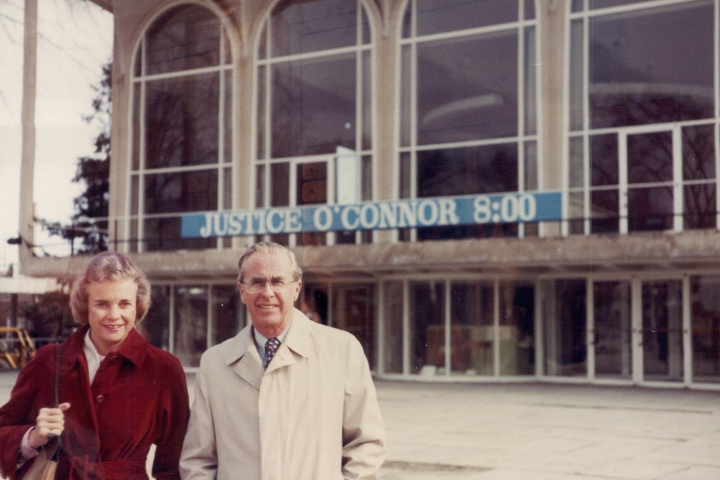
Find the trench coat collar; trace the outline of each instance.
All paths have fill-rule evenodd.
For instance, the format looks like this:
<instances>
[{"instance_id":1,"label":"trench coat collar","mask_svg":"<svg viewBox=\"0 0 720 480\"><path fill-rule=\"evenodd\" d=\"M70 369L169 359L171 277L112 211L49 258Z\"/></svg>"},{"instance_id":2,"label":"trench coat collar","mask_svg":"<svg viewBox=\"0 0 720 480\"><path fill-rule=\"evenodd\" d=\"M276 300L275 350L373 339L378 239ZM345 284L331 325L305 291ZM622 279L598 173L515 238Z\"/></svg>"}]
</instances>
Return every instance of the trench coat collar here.
<instances>
[{"instance_id":1,"label":"trench coat collar","mask_svg":"<svg viewBox=\"0 0 720 480\"><path fill-rule=\"evenodd\" d=\"M242 378L259 391L263 373L262 362L257 351L253 338L251 323L244 328L230 341L228 354L226 358L226 365L230 367Z\"/></svg>"},{"instance_id":2,"label":"trench coat collar","mask_svg":"<svg viewBox=\"0 0 720 480\"><path fill-rule=\"evenodd\" d=\"M293 317L289 331L283 343L293 352L301 356L306 358L310 357L312 352L310 327L312 323L305 314L296 308L293 308ZM282 351L278 349L278 355Z\"/></svg>"},{"instance_id":3,"label":"trench coat collar","mask_svg":"<svg viewBox=\"0 0 720 480\"><path fill-rule=\"evenodd\" d=\"M147 356L149 344L134 328L129 331L128 336L118 349L108 353L108 356L115 355L120 356L129 361L137 368L141 368ZM84 353L83 348L85 335L89 329L89 325L83 325L74 332L62 345L62 352L63 360L61 368L61 372L66 373L72 369L80 358L84 359Z\"/></svg>"},{"instance_id":4,"label":"trench coat collar","mask_svg":"<svg viewBox=\"0 0 720 480\"><path fill-rule=\"evenodd\" d=\"M246 326L231 342L230 349L226 359L226 365L230 366L236 364L233 368L236 373L259 391L263 375L283 367L297 362L295 355L308 358L312 351L310 326L311 322L300 310L293 308L291 325L287 336L281 345L268 369L264 370L253 338L252 325Z\"/></svg>"}]
</instances>

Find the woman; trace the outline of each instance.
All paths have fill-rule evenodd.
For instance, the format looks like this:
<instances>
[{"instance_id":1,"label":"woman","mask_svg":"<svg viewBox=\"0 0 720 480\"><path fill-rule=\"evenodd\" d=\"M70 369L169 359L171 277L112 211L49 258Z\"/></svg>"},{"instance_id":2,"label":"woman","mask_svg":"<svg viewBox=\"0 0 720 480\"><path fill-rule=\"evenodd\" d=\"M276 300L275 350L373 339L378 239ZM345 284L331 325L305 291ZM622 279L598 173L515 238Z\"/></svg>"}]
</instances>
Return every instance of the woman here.
<instances>
[{"instance_id":1,"label":"woman","mask_svg":"<svg viewBox=\"0 0 720 480\"><path fill-rule=\"evenodd\" d=\"M94 258L81 278L76 281L70 299L73 316L82 326L61 345L61 382L58 408L54 408L56 348L53 344L42 348L20 373L8 402L0 410L0 473L11 479L20 479L31 465L38 449L49 444L55 436L61 435L62 441L56 479L147 479L146 460L151 444L157 445L152 471L154 477L160 479L179 479L178 462L189 415L188 394L184 372L178 360L167 352L151 346L133 327L144 318L150 306L150 286L144 274L127 257L115 252L105 252Z\"/></svg>"}]
</instances>

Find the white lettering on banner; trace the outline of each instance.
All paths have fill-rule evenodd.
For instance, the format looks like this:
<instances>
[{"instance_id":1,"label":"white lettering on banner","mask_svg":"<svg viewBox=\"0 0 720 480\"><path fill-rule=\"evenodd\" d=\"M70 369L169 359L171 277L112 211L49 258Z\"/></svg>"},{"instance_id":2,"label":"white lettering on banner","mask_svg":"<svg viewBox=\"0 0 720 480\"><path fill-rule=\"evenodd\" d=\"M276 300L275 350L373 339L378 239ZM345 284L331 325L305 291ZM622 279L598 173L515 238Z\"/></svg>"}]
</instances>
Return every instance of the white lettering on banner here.
<instances>
[{"instance_id":1,"label":"white lettering on banner","mask_svg":"<svg viewBox=\"0 0 720 480\"><path fill-rule=\"evenodd\" d=\"M245 214L242 213L238 214L233 214L229 216L229 224L228 235L239 235L242 231L242 226L241 219L245 219Z\"/></svg>"},{"instance_id":2,"label":"white lettering on banner","mask_svg":"<svg viewBox=\"0 0 720 480\"><path fill-rule=\"evenodd\" d=\"M391 203L384 203L380 204L380 219L379 228L396 228L397 224L397 216L398 204L395 202Z\"/></svg>"},{"instance_id":3,"label":"white lettering on banner","mask_svg":"<svg viewBox=\"0 0 720 480\"><path fill-rule=\"evenodd\" d=\"M531 221L536 217L537 213L537 204L535 198L531 195L526 193L520 196L519 200L520 204L519 213L521 220L526 221Z\"/></svg>"},{"instance_id":4,"label":"white lettering on banner","mask_svg":"<svg viewBox=\"0 0 720 480\"><path fill-rule=\"evenodd\" d=\"M302 230L301 217L300 211L296 210L288 209L285 214L286 233L290 233L299 232Z\"/></svg>"},{"instance_id":5,"label":"white lettering on banner","mask_svg":"<svg viewBox=\"0 0 720 480\"><path fill-rule=\"evenodd\" d=\"M316 230L320 231L324 231L329 230L332 224L333 219L333 215L331 210L328 206L323 206L316 209L313 215L313 223ZM324 217L324 219L320 217Z\"/></svg>"},{"instance_id":6,"label":"white lettering on banner","mask_svg":"<svg viewBox=\"0 0 720 480\"><path fill-rule=\"evenodd\" d=\"M268 232L273 234L283 232L284 222L282 216L282 212L275 210L270 210L267 215L267 228ZM280 217L276 227L273 223L273 217L275 216Z\"/></svg>"},{"instance_id":7,"label":"white lettering on banner","mask_svg":"<svg viewBox=\"0 0 720 480\"><path fill-rule=\"evenodd\" d=\"M182 219L182 234L184 238L293 233L308 231L324 232L341 229L346 231L397 228L408 228L471 224L506 223L541 221L562 219L562 195L558 192L515 193L454 197L428 198L387 202L369 202L345 205L326 205L276 208L241 211L208 212L184 215Z\"/></svg>"},{"instance_id":8,"label":"white lettering on banner","mask_svg":"<svg viewBox=\"0 0 720 480\"><path fill-rule=\"evenodd\" d=\"M438 225L455 225L459 223L460 219L456 212L457 210L457 203L450 199L442 199L438 201L438 203L440 208Z\"/></svg>"},{"instance_id":9,"label":"white lettering on banner","mask_svg":"<svg viewBox=\"0 0 720 480\"><path fill-rule=\"evenodd\" d=\"M509 195L504 197L501 202L501 211L502 219L509 222L513 222L517 220L517 197Z\"/></svg>"},{"instance_id":10,"label":"white lettering on banner","mask_svg":"<svg viewBox=\"0 0 720 480\"><path fill-rule=\"evenodd\" d=\"M418 212L417 223L428 226L436 225L438 220L438 208L435 202L429 200L425 200L419 203L417 214Z\"/></svg>"},{"instance_id":11,"label":"white lettering on banner","mask_svg":"<svg viewBox=\"0 0 720 480\"><path fill-rule=\"evenodd\" d=\"M245 226L245 232L243 233L251 235L255 234L254 223L254 221L255 217L259 215L259 212L250 212L246 215Z\"/></svg>"},{"instance_id":12,"label":"white lettering on banner","mask_svg":"<svg viewBox=\"0 0 720 480\"><path fill-rule=\"evenodd\" d=\"M226 235L228 226L228 219L229 213L223 213L221 214L217 214L213 216L213 220L214 226L213 228L216 235L221 236Z\"/></svg>"},{"instance_id":13,"label":"white lettering on banner","mask_svg":"<svg viewBox=\"0 0 720 480\"><path fill-rule=\"evenodd\" d=\"M417 201L411 201L406 203L401 203L399 206L399 213L400 213L397 226L399 228L409 227L413 227L417 225Z\"/></svg>"},{"instance_id":14,"label":"white lettering on banner","mask_svg":"<svg viewBox=\"0 0 720 480\"><path fill-rule=\"evenodd\" d=\"M341 216L341 224L345 230L354 230L358 228L360 221L360 210L358 206L347 206L342 209ZM353 220L350 220L350 213L354 214Z\"/></svg>"},{"instance_id":15,"label":"white lettering on banner","mask_svg":"<svg viewBox=\"0 0 720 480\"><path fill-rule=\"evenodd\" d=\"M371 229L376 227L378 223L380 215L377 205L373 204L366 204L361 207L360 218L360 222L362 227L366 229ZM368 211L371 216L368 216Z\"/></svg>"},{"instance_id":16,"label":"white lettering on banner","mask_svg":"<svg viewBox=\"0 0 720 480\"><path fill-rule=\"evenodd\" d=\"M486 197L478 197L473 201L474 211L473 218L475 222L479 224L486 223L491 219L491 213L490 200Z\"/></svg>"},{"instance_id":17,"label":"white lettering on banner","mask_svg":"<svg viewBox=\"0 0 720 480\"><path fill-rule=\"evenodd\" d=\"M208 238L212 233L212 227L211 214L207 213L204 214L205 224L201 227L199 232L201 237L206 238Z\"/></svg>"}]
</instances>

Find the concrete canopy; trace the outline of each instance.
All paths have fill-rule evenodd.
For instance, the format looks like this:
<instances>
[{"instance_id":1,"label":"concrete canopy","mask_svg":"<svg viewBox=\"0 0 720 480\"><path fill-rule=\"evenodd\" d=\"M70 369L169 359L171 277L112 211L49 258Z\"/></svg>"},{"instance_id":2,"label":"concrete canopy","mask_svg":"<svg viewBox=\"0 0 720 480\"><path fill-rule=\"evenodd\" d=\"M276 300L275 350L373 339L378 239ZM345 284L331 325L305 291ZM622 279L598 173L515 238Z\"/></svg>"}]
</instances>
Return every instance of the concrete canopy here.
<instances>
[{"instance_id":1,"label":"concrete canopy","mask_svg":"<svg viewBox=\"0 0 720 480\"><path fill-rule=\"evenodd\" d=\"M23 276L16 276L14 277L0 277L0 293L5 294L44 294L50 292L59 290L62 286L53 278L35 278Z\"/></svg>"}]
</instances>

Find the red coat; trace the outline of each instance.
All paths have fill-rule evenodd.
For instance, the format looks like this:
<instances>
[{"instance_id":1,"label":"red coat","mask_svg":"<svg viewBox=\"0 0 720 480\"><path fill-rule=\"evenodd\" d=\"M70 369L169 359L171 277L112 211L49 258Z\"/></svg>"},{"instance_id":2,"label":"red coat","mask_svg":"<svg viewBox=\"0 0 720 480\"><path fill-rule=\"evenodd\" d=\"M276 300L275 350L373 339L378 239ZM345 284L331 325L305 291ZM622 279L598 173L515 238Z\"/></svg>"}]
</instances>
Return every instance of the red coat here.
<instances>
[{"instance_id":1,"label":"red coat","mask_svg":"<svg viewBox=\"0 0 720 480\"><path fill-rule=\"evenodd\" d=\"M152 443L157 445L152 472L157 479L179 479L178 463L189 416L189 402L185 374L179 361L171 354L150 345L133 329L119 349L109 353L99 368L91 388L89 384L86 359L83 351L84 337L88 327L84 325L62 344L60 403L68 402L72 405L65 415L65 427L62 437L62 454L59 461L57 478L61 480L103 479L107 480L146 479L146 458ZM21 372L13 389L10 400L0 410L0 473L13 480L21 478L32 462L28 461L20 470L16 469L18 448L25 432L34 424L40 408L53 406L56 351L53 345L42 348Z\"/></svg>"}]
</instances>

